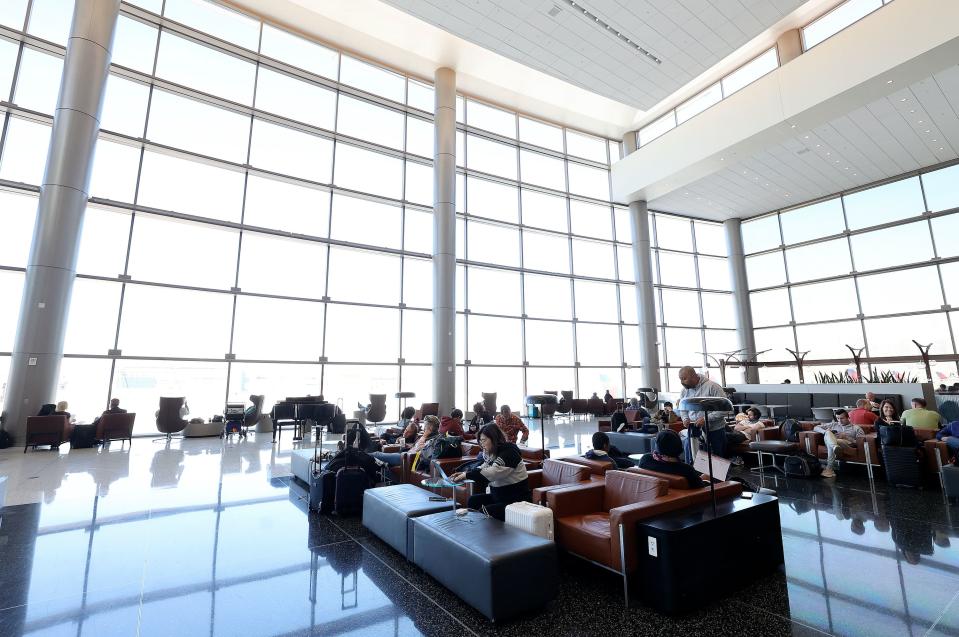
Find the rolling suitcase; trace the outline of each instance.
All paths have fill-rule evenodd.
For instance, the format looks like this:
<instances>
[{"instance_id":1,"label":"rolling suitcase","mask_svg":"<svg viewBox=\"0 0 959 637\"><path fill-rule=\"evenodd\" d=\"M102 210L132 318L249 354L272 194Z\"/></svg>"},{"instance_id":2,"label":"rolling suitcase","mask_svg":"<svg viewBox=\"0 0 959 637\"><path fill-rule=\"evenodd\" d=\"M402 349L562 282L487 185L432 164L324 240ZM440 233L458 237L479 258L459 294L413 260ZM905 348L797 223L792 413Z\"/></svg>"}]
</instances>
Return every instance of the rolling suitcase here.
<instances>
[{"instance_id":1,"label":"rolling suitcase","mask_svg":"<svg viewBox=\"0 0 959 637\"><path fill-rule=\"evenodd\" d=\"M311 480L309 494L309 509L324 514L328 514L333 511L336 486L336 475L334 472L325 470L317 472L314 470L311 474Z\"/></svg>"},{"instance_id":2,"label":"rolling suitcase","mask_svg":"<svg viewBox=\"0 0 959 637\"><path fill-rule=\"evenodd\" d=\"M551 509L528 502L516 502L505 507L505 524L512 527L552 541L554 538L553 513Z\"/></svg>"},{"instance_id":3,"label":"rolling suitcase","mask_svg":"<svg viewBox=\"0 0 959 637\"><path fill-rule=\"evenodd\" d=\"M922 486L920 461L918 451L915 447L907 446L890 446L882 445L882 451L887 481L890 485L918 488Z\"/></svg>"},{"instance_id":4,"label":"rolling suitcase","mask_svg":"<svg viewBox=\"0 0 959 637\"><path fill-rule=\"evenodd\" d=\"M363 494L368 484L368 478L365 471L358 467L343 467L336 472L335 487L335 497L334 510L339 515L354 515L362 512Z\"/></svg>"}]
</instances>

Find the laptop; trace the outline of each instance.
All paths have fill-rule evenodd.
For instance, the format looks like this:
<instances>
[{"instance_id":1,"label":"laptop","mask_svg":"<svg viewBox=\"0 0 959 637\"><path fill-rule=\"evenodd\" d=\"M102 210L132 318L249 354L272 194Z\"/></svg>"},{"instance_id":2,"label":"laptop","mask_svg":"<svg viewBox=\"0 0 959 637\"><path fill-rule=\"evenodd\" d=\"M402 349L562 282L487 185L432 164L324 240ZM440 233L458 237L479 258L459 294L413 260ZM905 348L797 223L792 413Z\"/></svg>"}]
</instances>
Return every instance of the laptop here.
<instances>
[{"instance_id":1,"label":"laptop","mask_svg":"<svg viewBox=\"0 0 959 637\"><path fill-rule=\"evenodd\" d=\"M444 482L451 486L456 485L461 485L465 482L454 482L446 473L443 468L442 464L438 463L434 463L434 465L438 470L441 477Z\"/></svg>"},{"instance_id":2,"label":"laptop","mask_svg":"<svg viewBox=\"0 0 959 637\"><path fill-rule=\"evenodd\" d=\"M713 472L711 476L719 481L725 481L732 465L730 461L713 453L712 460L712 464ZM710 475L709 468L709 460L707 454L704 450L700 449L697 453L693 464L694 468L703 474Z\"/></svg>"}]
</instances>

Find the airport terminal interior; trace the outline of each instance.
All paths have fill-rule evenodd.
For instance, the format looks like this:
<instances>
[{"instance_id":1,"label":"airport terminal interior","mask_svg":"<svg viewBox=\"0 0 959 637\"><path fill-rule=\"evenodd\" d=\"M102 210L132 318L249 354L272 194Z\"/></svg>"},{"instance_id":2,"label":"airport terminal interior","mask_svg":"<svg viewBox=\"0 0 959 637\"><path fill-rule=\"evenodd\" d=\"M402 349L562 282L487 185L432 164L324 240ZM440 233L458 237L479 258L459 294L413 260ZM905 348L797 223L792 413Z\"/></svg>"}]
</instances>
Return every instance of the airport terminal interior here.
<instances>
[{"instance_id":1,"label":"airport terminal interior","mask_svg":"<svg viewBox=\"0 0 959 637\"><path fill-rule=\"evenodd\" d=\"M959 335L959 136L959 1L923 0L0 0L0 636L591 635L959 635Z\"/></svg>"}]
</instances>

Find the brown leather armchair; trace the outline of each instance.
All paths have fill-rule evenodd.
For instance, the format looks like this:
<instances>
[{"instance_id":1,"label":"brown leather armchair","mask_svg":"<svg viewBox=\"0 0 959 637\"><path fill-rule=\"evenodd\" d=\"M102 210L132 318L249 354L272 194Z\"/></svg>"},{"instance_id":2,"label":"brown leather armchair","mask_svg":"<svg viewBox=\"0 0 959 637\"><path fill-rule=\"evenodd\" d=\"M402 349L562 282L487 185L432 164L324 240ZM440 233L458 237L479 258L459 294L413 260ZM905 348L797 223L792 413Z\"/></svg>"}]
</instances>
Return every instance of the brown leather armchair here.
<instances>
[{"instance_id":1,"label":"brown leather armchair","mask_svg":"<svg viewBox=\"0 0 959 637\"><path fill-rule=\"evenodd\" d=\"M710 501L710 489L670 491L667 481L632 472L613 470L607 472L605 482L571 486L547 492L547 504L554 512L556 541L566 551L599 565L622 576L626 601L628 606L628 577L638 566L637 551L636 523L649 518ZM725 481L715 486L717 498L726 499L739 496L742 491L742 484Z\"/></svg>"},{"instance_id":2,"label":"brown leather armchair","mask_svg":"<svg viewBox=\"0 0 959 637\"><path fill-rule=\"evenodd\" d=\"M549 491L579 483L590 481L590 469L584 466L552 459L545 459L542 469L528 471L528 481L532 494L532 502L537 504L546 505L546 495Z\"/></svg>"},{"instance_id":3,"label":"brown leather armchair","mask_svg":"<svg viewBox=\"0 0 959 637\"><path fill-rule=\"evenodd\" d=\"M113 440L129 441L132 446L132 435L136 414L134 413L104 413L97 422L97 427L95 435L96 440L102 441L104 443Z\"/></svg>"},{"instance_id":4,"label":"brown leather armchair","mask_svg":"<svg viewBox=\"0 0 959 637\"><path fill-rule=\"evenodd\" d=\"M375 424L383 421L386 414L386 394L369 394L369 406L366 411L366 420Z\"/></svg>"},{"instance_id":5,"label":"brown leather armchair","mask_svg":"<svg viewBox=\"0 0 959 637\"><path fill-rule=\"evenodd\" d=\"M869 478L873 478L873 467L881 467L881 456L878 452L877 437L871 425L860 425L867 435L856 439L854 446L836 448L836 458L842 461L866 465ZM799 432L799 445L802 450L821 459L828 459L828 450L825 445L824 434L810 430Z\"/></svg>"},{"instance_id":6,"label":"brown leather armchair","mask_svg":"<svg viewBox=\"0 0 959 637\"><path fill-rule=\"evenodd\" d=\"M592 460L579 456L570 456L562 458L563 461L587 467L590 471L590 479L595 481L604 479L606 473L614 468L612 464L608 462L603 462Z\"/></svg>"},{"instance_id":7,"label":"brown leather armchair","mask_svg":"<svg viewBox=\"0 0 959 637\"><path fill-rule=\"evenodd\" d=\"M584 416L588 414L588 403L586 399L579 399L575 398L570 401L571 403L571 411L574 417L578 415Z\"/></svg>"},{"instance_id":8,"label":"brown leather armchair","mask_svg":"<svg viewBox=\"0 0 959 637\"><path fill-rule=\"evenodd\" d=\"M439 414L439 403L431 402L433 403L422 403L421 407L419 411L418 418L424 418L429 415L438 416Z\"/></svg>"},{"instance_id":9,"label":"brown leather armchair","mask_svg":"<svg viewBox=\"0 0 959 637\"><path fill-rule=\"evenodd\" d=\"M37 446L50 445L52 450L56 450L62 443L68 441L73 429L69 416L61 415L50 415L46 416L33 416L27 418L25 438L24 453L31 445L35 450Z\"/></svg>"}]
</instances>

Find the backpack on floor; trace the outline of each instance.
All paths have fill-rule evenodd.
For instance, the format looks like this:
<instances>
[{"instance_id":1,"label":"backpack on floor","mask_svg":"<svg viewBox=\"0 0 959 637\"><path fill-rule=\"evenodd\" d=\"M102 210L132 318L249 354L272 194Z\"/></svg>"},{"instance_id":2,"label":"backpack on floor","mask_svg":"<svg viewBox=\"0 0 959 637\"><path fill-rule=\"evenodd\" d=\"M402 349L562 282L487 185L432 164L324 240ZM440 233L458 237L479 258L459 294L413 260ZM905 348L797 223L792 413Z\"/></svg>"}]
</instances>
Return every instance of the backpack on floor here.
<instances>
[{"instance_id":1,"label":"backpack on floor","mask_svg":"<svg viewBox=\"0 0 959 637\"><path fill-rule=\"evenodd\" d=\"M823 471L818 458L810 454L803 452L797 453L786 457L783 464L783 472L787 477L810 478L819 477Z\"/></svg>"}]
</instances>

